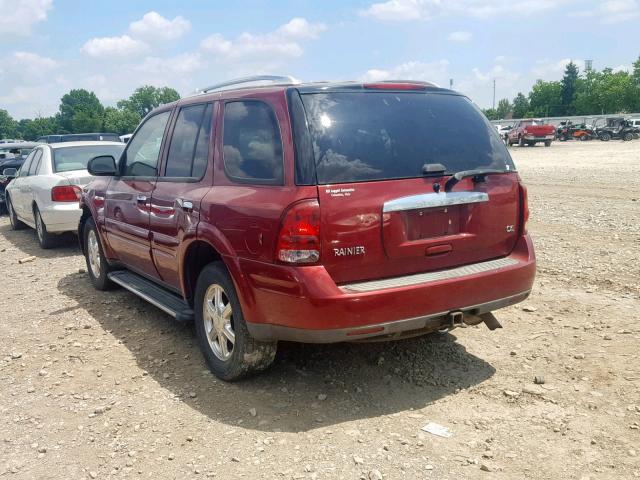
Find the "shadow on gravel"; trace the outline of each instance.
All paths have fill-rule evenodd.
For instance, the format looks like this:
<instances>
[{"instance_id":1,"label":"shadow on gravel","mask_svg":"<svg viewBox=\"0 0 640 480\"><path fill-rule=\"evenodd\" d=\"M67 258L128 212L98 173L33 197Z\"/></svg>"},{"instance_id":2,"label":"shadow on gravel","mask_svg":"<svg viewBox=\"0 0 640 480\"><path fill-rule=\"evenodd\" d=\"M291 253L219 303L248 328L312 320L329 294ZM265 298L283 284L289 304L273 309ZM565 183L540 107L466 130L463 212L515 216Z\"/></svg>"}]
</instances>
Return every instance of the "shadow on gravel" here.
<instances>
[{"instance_id":1,"label":"shadow on gravel","mask_svg":"<svg viewBox=\"0 0 640 480\"><path fill-rule=\"evenodd\" d=\"M264 373L233 384L222 382L209 373L198 348L193 327L178 325L168 316L124 290L96 292L85 274L70 274L60 280L58 287L61 293L73 299L128 348L138 364L148 375L191 407L213 420L230 425L262 431L300 432L350 421L422 408L461 389L476 385L491 377L496 371L491 365L467 352L450 334L436 335L389 343L314 345L281 343L275 364ZM129 361L112 359L115 364Z\"/></svg>"},{"instance_id":2,"label":"shadow on gravel","mask_svg":"<svg viewBox=\"0 0 640 480\"><path fill-rule=\"evenodd\" d=\"M0 225L0 234L16 248L22 252L20 256L35 256L39 258L50 258L72 256L80 253L77 236L70 232L58 236L55 248L45 250L39 246L35 230L27 227L21 230L13 231L9 223Z\"/></svg>"}]
</instances>

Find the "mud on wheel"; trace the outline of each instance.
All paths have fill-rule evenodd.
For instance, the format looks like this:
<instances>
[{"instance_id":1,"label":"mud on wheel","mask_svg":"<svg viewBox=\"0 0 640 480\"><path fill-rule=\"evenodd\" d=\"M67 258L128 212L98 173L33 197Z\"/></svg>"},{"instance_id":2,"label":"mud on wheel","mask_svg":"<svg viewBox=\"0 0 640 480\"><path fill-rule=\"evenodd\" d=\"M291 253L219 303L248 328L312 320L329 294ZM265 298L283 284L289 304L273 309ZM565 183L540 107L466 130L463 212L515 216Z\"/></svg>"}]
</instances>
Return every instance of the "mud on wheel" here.
<instances>
[{"instance_id":1,"label":"mud on wheel","mask_svg":"<svg viewBox=\"0 0 640 480\"><path fill-rule=\"evenodd\" d=\"M222 262L214 262L205 267L198 278L194 303L196 331L200 348L211 371L222 380L231 381L265 369L270 366L275 357L278 342L259 342L252 338L248 331L233 282Z\"/></svg>"}]
</instances>

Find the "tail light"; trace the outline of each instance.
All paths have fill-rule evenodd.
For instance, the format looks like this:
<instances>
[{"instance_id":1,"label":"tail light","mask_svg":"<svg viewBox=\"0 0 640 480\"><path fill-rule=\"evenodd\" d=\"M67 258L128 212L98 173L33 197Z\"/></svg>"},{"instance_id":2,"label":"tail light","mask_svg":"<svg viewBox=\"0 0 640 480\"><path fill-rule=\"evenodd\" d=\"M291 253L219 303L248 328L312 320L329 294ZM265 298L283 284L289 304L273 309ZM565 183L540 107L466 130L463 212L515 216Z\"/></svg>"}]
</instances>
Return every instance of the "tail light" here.
<instances>
[{"instance_id":1,"label":"tail light","mask_svg":"<svg viewBox=\"0 0 640 480\"><path fill-rule=\"evenodd\" d=\"M320 256L320 210L318 200L306 200L293 204L284 215L278 237L276 253L276 257L280 262L295 264L307 264L319 262Z\"/></svg>"},{"instance_id":2,"label":"tail light","mask_svg":"<svg viewBox=\"0 0 640 480\"><path fill-rule=\"evenodd\" d=\"M529 219L528 195L527 188L522 182L519 182L520 211L520 215L521 223L520 230L523 235L527 233L526 225Z\"/></svg>"},{"instance_id":3,"label":"tail light","mask_svg":"<svg viewBox=\"0 0 640 480\"><path fill-rule=\"evenodd\" d=\"M51 195L52 201L57 202L78 202L81 197L81 190L79 186L64 185L60 186L53 187L51 191Z\"/></svg>"}]
</instances>

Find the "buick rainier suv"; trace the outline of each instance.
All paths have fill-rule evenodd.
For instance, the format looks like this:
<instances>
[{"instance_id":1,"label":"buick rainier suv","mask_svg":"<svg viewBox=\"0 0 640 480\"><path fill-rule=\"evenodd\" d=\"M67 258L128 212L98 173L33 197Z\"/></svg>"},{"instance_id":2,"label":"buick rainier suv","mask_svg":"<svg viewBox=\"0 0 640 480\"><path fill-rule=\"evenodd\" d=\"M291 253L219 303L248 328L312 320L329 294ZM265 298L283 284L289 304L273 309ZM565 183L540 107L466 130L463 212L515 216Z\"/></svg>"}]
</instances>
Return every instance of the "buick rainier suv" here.
<instances>
[{"instance_id":1,"label":"buick rainier suv","mask_svg":"<svg viewBox=\"0 0 640 480\"><path fill-rule=\"evenodd\" d=\"M182 322L193 321L201 350L213 374L230 381L267 367L273 362L278 341L320 343L396 339L483 323L492 330L501 326L491 312L522 301L529 295L535 275L535 252L526 228L528 216L527 193L500 135L466 96L428 83L405 81L371 83L296 83L284 77L260 76L217 85L152 111L140 124L119 159L103 155L89 161L89 172L97 178L82 191L79 236L92 284L100 291L121 285Z\"/></svg>"}]
</instances>

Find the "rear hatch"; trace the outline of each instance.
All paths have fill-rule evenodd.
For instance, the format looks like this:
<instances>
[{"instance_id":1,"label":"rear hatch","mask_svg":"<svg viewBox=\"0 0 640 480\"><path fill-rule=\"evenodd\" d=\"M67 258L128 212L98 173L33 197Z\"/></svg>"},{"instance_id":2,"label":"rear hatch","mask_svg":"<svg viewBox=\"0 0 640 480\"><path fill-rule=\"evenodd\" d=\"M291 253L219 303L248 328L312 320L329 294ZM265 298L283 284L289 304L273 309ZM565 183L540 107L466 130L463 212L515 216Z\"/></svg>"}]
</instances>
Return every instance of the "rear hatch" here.
<instances>
[{"instance_id":1,"label":"rear hatch","mask_svg":"<svg viewBox=\"0 0 640 480\"><path fill-rule=\"evenodd\" d=\"M302 93L300 97L306 112L310 140L315 166L320 208L322 245L321 262L337 283L343 283L445 269L506 256L514 249L519 230L519 179L509 154L495 129L467 98L447 91L366 89L357 90ZM464 177L446 193L445 185L452 174L469 170L494 172Z\"/></svg>"}]
</instances>

